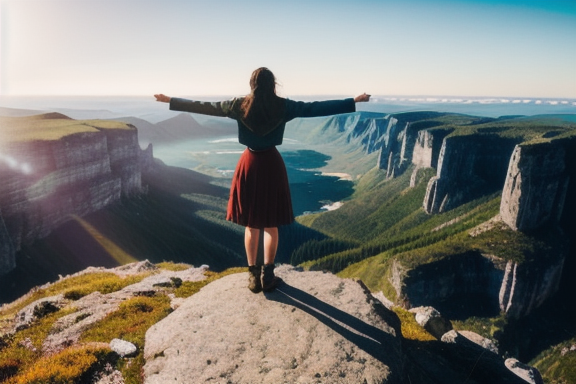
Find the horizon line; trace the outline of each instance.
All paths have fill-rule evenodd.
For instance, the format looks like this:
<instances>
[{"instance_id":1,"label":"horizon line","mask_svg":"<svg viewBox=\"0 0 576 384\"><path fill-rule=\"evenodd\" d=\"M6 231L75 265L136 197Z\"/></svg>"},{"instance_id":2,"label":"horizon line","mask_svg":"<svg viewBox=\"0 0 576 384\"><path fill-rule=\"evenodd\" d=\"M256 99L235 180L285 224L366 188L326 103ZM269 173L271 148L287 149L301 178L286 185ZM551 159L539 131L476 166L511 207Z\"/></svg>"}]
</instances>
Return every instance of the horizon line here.
<instances>
[{"instance_id":1,"label":"horizon line","mask_svg":"<svg viewBox=\"0 0 576 384\"><path fill-rule=\"evenodd\" d=\"M464 99L473 100L483 99L504 100L572 100L576 101L576 96L571 97L565 96L500 96L489 95L481 96L459 95L425 94L372 94L370 98L398 99L402 100L415 99L419 101L435 101ZM70 98L76 97L81 98L132 97L137 98L154 97L153 95L141 94L18 94L12 95L0 94L0 98L27 98L25 97L35 98L39 97ZM298 97L301 98L324 97L353 97L346 94L338 93L319 93L317 94L305 94L281 95L281 97L292 98ZM190 94L186 95L172 96L175 97L216 98L220 97L225 98L241 97L241 95L235 94Z\"/></svg>"}]
</instances>

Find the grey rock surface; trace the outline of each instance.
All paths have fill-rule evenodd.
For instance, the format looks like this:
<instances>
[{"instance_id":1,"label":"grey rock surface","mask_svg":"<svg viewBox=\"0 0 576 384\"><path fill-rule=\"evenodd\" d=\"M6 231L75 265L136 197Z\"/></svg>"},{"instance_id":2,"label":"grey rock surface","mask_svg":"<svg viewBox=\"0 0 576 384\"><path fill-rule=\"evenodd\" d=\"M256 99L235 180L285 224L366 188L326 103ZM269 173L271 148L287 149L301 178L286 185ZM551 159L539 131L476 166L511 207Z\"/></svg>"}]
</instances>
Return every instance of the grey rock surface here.
<instances>
[{"instance_id":1,"label":"grey rock surface","mask_svg":"<svg viewBox=\"0 0 576 384\"><path fill-rule=\"evenodd\" d=\"M110 349L122 357L128 357L133 356L137 353L138 349L133 343L120 339L113 339L110 343Z\"/></svg>"},{"instance_id":2,"label":"grey rock surface","mask_svg":"<svg viewBox=\"0 0 576 384\"><path fill-rule=\"evenodd\" d=\"M500 213L503 220L513 229L522 231L533 230L546 225L553 225L557 224L563 211L569 180L566 170L566 151L563 146L552 143L545 143L537 145L516 146L510 160L507 175L502 194Z\"/></svg>"},{"instance_id":3,"label":"grey rock surface","mask_svg":"<svg viewBox=\"0 0 576 384\"><path fill-rule=\"evenodd\" d=\"M147 331L144 353L146 360L144 371L146 384L174 382L183 383L397 383L403 382L404 365L398 317L372 297L363 284L320 272L301 272L289 266L279 266L275 273L285 281L273 293L253 294L247 288L247 273L234 274L215 281L187 300L174 312Z\"/></svg>"},{"instance_id":4,"label":"grey rock surface","mask_svg":"<svg viewBox=\"0 0 576 384\"><path fill-rule=\"evenodd\" d=\"M68 301L64 299L63 295L57 295L55 296L47 297L36 301L28 305L20 311L18 313L15 318L14 331L25 329L33 322L59 310L66 305Z\"/></svg>"},{"instance_id":5,"label":"grey rock surface","mask_svg":"<svg viewBox=\"0 0 576 384\"><path fill-rule=\"evenodd\" d=\"M442 316L439 311L432 307L416 307L409 311L415 313L415 318L416 322L437 339L441 339L443 335L453 329L451 322L447 319Z\"/></svg>"},{"instance_id":6,"label":"grey rock surface","mask_svg":"<svg viewBox=\"0 0 576 384\"><path fill-rule=\"evenodd\" d=\"M514 358L510 358L505 361L506 367L515 374L527 382L533 384L543 384L544 382L538 370L533 367L527 365L522 363Z\"/></svg>"}]
</instances>

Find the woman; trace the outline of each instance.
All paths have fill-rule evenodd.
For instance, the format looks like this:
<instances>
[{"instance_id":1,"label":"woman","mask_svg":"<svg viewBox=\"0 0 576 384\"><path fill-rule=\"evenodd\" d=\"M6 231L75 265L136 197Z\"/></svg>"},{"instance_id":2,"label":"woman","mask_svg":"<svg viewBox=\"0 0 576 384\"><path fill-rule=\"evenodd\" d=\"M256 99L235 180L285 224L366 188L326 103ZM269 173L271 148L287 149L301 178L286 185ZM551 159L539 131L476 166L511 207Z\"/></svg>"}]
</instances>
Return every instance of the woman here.
<instances>
[{"instance_id":1,"label":"woman","mask_svg":"<svg viewBox=\"0 0 576 384\"><path fill-rule=\"evenodd\" d=\"M262 67L253 72L250 81L251 93L247 96L221 102L202 102L170 97L162 94L154 95L157 101L170 103L170 110L182 111L233 118L237 121L239 142L247 147L239 159L232 181L227 211L227 219L245 227L245 246L249 270L249 289L255 293L274 290L280 280L274 274L274 264L278 243L278 226L292 223L294 218L286 169L282 158L276 148L282 141L286 122L298 117L315 117L354 112L356 102L367 102L371 96L364 93L354 98L317 102L298 102L276 96L276 79L269 69ZM256 266L260 229L264 231L264 266Z\"/></svg>"}]
</instances>

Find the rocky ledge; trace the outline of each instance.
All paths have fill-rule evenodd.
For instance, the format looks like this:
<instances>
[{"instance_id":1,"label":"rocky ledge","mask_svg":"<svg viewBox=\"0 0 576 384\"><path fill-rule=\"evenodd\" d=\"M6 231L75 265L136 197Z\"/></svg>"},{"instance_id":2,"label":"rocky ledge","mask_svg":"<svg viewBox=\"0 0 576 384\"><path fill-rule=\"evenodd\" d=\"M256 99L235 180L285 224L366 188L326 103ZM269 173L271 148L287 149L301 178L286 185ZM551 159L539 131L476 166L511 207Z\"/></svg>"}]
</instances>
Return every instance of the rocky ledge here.
<instances>
[{"instance_id":1,"label":"rocky ledge","mask_svg":"<svg viewBox=\"0 0 576 384\"><path fill-rule=\"evenodd\" d=\"M55 375L70 364L60 356L89 352L96 347L100 352L96 360L68 381L92 384L122 384L135 379L146 384L165 383L351 383L435 383L456 382L479 383L542 383L538 371L517 361L500 357L491 341L471 332L457 332L434 308L418 308L411 310L416 321L429 336L425 342L403 336L401 330L406 324L401 322L395 311L386 307L381 293L372 295L361 281L341 278L329 273L305 272L290 266L281 266L275 271L285 281L273 292L254 295L246 288L247 273L234 271L210 282L188 298L176 297L174 288L217 275L204 267L170 271L145 261L111 269L91 268L55 283L67 290L31 301L41 292L55 292L51 284L37 288L28 295L0 309L0 379L14 380L29 376L40 382L53 382L44 370L34 368L42 364L53 364ZM107 294L95 291L78 298L71 294L77 290L69 281L94 273L109 273L123 278L140 276L132 283ZM140 310L132 325L105 330L108 338L86 339L87 333L101 332L106 322L130 302L136 303ZM158 322L153 308L142 303L140 298L160 298L168 296L172 311L168 310ZM151 315L154 319L141 342L130 343L130 328L146 322ZM39 361L18 362L4 357L25 350ZM38 340L38 331L45 336Z\"/></svg>"},{"instance_id":2,"label":"rocky ledge","mask_svg":"<svg viewBox=\"0 0 576 384\"><path fill-rule=\"evenodd\" d=\"M144 370L147 384L188 381L212 383L230 382L237 383L402 383L404 365L399 321L396 315L371 296L364 286L356 281L341 279L331 274L319 272L301 272L286 265L276 270L285 282L274 292L255 295L246 288L247 277L245 273L227 276L207 286L190 298L174 312L147 331L144 354L147 360Z\"/></svg>"}]
</instances>

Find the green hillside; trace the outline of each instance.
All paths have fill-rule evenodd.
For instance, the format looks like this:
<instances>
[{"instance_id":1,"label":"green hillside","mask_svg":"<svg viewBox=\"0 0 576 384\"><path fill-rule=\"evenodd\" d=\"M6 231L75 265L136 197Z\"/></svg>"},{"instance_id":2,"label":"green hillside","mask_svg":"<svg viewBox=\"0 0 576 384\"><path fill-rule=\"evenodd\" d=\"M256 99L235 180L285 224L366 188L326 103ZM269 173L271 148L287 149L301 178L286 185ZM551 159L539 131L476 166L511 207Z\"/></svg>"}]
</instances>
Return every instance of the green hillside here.
<instances>
[{"instance_id":1,"label":"green hillside","mask_svg":"<svg viewBox=\"0 0 576 384\"><path fill-rule=\"evenodd\" d=\"M301 260L309 260L302 265L310 269L326 269L336 273L357 262L384 253L390 255L438 243L487 221L499 212L499 196L495 195L487 196L440 215L427 215L422 208L422 204L428 180L433 174L433 169L420 169L418 174L416 187L410 188L410 171L395 179L383 180L377 169L366 175L359 181L357 191L351 200L335 211L299 217L297 221L334 238L358 244L353 248L330 254L306 253L309 245L305 244L295 252ZM375 276L366 276L361 274L347 273L346 275L362 278L366 282L374 280ZM369 274L379 275L372 270Z\"/></svg>"}]
</instances>

